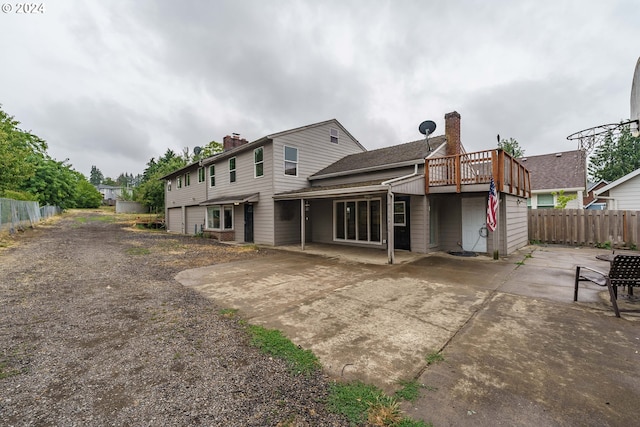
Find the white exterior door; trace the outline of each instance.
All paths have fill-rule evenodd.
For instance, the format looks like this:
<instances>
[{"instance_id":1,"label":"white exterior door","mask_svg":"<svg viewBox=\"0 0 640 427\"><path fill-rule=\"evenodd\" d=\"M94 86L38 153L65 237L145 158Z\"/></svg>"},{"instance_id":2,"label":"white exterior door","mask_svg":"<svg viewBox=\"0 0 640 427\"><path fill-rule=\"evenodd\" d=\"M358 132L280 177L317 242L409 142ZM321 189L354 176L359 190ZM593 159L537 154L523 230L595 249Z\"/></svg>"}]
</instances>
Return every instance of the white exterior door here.
<instances>
[{"instance_id":1,"label":"white exterior door","mask_svg":"<svg viewBox=\"0 0 640 427\"><path fill-rule=\"evenodd\" d=\"M486 209L487 207L485 198L473 197L475 198L462 198L462 242L463 250L474 252L487 252L487 245L486 238L487 234L486 223Z\"/></svg>"}]
</instances>

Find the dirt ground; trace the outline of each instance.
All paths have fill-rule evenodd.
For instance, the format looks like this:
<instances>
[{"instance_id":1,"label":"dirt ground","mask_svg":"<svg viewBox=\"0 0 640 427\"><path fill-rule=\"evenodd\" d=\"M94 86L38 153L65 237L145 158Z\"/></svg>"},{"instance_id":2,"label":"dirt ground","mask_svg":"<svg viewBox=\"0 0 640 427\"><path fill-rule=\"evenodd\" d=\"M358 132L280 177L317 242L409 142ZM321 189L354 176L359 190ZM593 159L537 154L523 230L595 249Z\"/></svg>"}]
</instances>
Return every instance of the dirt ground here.
<instances>
[{"instance_id":1,"label":"dirt ground","mask_svg":"<svg viewBox=\"0 0 640 427\"><path fill-rule=\"evenodd\" d=\"M285 426L348 425L344 419L327 412L323 404L328 388L328 379L320 374L310 377L291 375L284 363L261 354L250 345L241 319L224 316L223 308L173 279L179 270L263 256L264 251L253 248L223 246L211 240L134 229L131 222L122 222L115 215L97 211L72 211L53 221L13 237L8 248L0 249L0 425L166 425Z\"/></svg>"}]
</instances>

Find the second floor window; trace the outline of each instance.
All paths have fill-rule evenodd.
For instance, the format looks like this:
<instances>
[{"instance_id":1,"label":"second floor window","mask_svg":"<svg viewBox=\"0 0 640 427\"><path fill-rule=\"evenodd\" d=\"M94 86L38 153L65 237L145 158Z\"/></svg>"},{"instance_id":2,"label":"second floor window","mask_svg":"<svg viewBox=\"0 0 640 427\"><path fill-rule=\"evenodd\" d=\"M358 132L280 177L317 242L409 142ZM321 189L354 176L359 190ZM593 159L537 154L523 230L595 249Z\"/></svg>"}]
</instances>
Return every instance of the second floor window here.
<instances>
[{"instance_id":1,"label":"second floor window","mask_svg":"<svg viewBox=\"0 0 640 427\"><path fill-rule=\"evenodd\" d=\"M185 173L184 178L184 183L185 187L191 186L190 185L190 173Z\"/></svg>"},{"instance_id":2,"label":"second floor window","mask_svg":"<svg viewBox=\"0 0 640 427\"><path fill-rule=\"evenodd\" d=\"M178 189L182 188L182 178L183 177L179 176L177 178L177 187Z\"/></svg>"},{"instance_id":3,"label":"second floor window","mask_svg":"<svg viewBox=\"0 0 640 427\"><path fill-rule=\"evenodd\" d=\"M332 128L330 128L330 141L337 144L339 141L339 133L338 129Z\"/></svg>"},{"instance_id":4,"label":"second floor window","mask_svg":"<svg viewBox=\"0 0 640 427\"><path fill-rule=\"evenodd\" d=\"M211 165L209 168L210 186L211 187L215 187L215 165Z\"/></svg>"},{"instance_id":5,"label":"second floor window","mask_svg":"<svg viewBox=\"0 0 640 427\"><path fill-rule=\"evenodd\" d=\"M263 147L260 147L254 150L254 175L255 177L259 177L263 176L264 172L264 166L263 159L264 155L263 151Z\"/></svg>"},{"instance_id":6,"label":"second floor window","mask_svg":"<svg viewBox=\"0 0 640 427\"><path fill-rule=\"evenodd\" d=\"M236 182L236 157L229 159L229 180L231 183Z\"/></svg>"},{"instance_id":7,"label":"second floor window","mask_svg":"<svg viewBox=\"0 0 640 427\"><path fill-rule=\"evenodd\" d=\"M171 180L167 180L167 191L171 191L172 182Z\"/></svg>"},{"instance_id":8,"label":"second floor window","mask_svg":"<svg viewBox=\"0 0 640 427\"><path fill-rule=\"evenodd\" d=\"M198 182L200 183L205 181L205 172L204 168L200 167L198 170Z\"/></svg>"},{"instance_id":9,"label":"second floor window","mask_svg":"<svg viewBox=\"0 0 640 427\"><path fill-rule=\"evenodd\" d=\"M284 149L284 171L285 175L296 176L298 175L297 169L298 167L298 150L297 148L285 146Z\"/></svg>"}]
</instances>

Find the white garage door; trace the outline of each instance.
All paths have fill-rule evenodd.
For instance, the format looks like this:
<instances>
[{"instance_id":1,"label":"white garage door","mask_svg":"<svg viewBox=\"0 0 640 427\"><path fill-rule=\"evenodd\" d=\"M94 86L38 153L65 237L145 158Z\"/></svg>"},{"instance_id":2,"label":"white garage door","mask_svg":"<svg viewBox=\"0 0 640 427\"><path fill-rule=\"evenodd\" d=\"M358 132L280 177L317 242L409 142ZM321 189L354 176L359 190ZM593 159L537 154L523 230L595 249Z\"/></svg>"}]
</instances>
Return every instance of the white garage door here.
<instances>
[{"instance_id":1,"label":"white garage door","mask_svg":"<svg viewBox=\"0 0 640 427\"><path fill-rule=\"evenodd\" d=\"M167 231L179 233L183 233L182 210L182 208L173 208L168 210L168 218Z\"/></svg>"}]
</instances>

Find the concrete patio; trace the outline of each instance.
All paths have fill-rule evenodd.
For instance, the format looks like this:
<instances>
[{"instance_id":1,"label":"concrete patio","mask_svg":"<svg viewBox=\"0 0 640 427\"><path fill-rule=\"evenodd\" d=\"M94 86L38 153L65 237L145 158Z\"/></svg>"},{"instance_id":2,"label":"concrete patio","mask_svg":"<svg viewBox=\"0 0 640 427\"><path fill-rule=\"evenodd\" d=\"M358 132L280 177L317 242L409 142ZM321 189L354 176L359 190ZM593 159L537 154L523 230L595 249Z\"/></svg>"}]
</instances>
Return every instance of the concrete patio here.
<instances>
[{"instance_id":1,"label":"concrete patio","mask_svg":"<svg viewBox=\"0 0 640 427\"><path fill-rule=\"evenodd\" d=\"M379 262L387 257L368 249L355 250L311 245L307 250L272 250L262 259L211 266L183 272L176 277L181 283L205 293L222 308L236 308L248 322L280 330L297 344L315 351L328 374L340 380L360 380L378 385L390 393L399 387L397 381L416 379L425 386L417 402L403 404L408 415L441 425L631 425L637 422L637 405L640 395L640 303L621 299L622 320L614 317L605 289L582 281L579 302L573 303L575 265L587 265L607 271L608 263L594 259L605 250L533 246L500 261L483 256L466 258L443 254L419 255L390 266ZM428 366L425 356L440 351L445 361Z\"/></svg>"}]
</instances>

